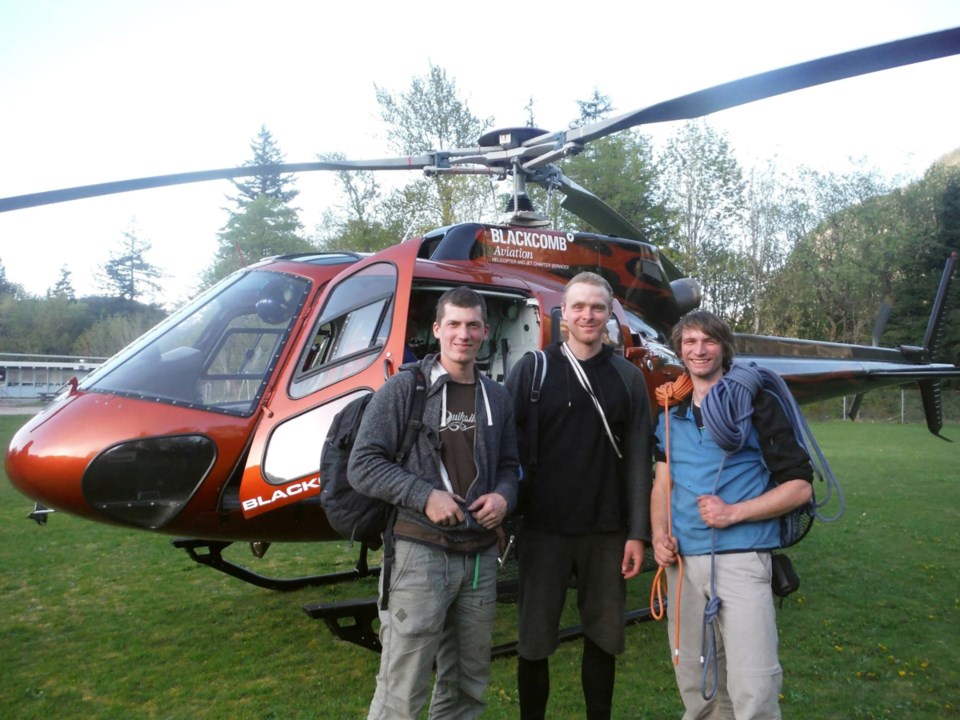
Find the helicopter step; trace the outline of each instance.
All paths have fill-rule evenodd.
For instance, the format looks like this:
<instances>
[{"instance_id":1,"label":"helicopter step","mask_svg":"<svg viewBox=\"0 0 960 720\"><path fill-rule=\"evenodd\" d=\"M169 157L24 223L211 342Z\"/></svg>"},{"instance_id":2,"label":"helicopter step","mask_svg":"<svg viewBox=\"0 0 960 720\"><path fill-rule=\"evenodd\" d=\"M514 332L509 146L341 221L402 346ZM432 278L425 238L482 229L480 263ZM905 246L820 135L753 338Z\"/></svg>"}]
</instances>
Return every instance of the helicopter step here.
<instances>
[{"instance_id":1,"label":"helicopter step","mask_svg":"<svg viewBox=\"0 0 960 720\"><path fill-rule=\"evenodd\" d=\"M291 591L306 587L323 586L370 577L378 577L380 570L379 566L369 567L367 560L367 547L363 545L356 565L353 570L287 579L270 577L256 573L223 557L222 552L233 543L229 541L211 540L188 538L179 538L171 541L174 547L184 549L195 562L212 568L230 576L266 589L282 591Z\"/></svg>"},{"instance_id":2,"label":"helicopter step","mask_svg":"<svg viewBox=\"0 0 960 720\"><path fill-rule=\"evenodd\" d=\"M324 621L333 634L338 638L376 652L382 651L378 635L374 628L373 622L378 618L377 596L366 598L305 605L303 609L309 617ZM654 617L650 607L627 611L624 615L624 624L629 625L649 620ZM491 658L495 659L516 656L518 641L512 641L491 647ZM567 642L584 636L582 626L578 625L562 629L559 634L559 642Z\"/></svg>"},{"instance_id":3,"label":"helicopter step","mask_svg":"<svg viewBox=\"0 0 960 720\"><path fill-rule=\"evenodd\" d=\"M302 608L311 618L323 620L334 635L343 640L377 652L382 650L378 635L374 629L373 621L378 618L377 597L373 597L307 605Z\"/></svg>"}]
</instances>

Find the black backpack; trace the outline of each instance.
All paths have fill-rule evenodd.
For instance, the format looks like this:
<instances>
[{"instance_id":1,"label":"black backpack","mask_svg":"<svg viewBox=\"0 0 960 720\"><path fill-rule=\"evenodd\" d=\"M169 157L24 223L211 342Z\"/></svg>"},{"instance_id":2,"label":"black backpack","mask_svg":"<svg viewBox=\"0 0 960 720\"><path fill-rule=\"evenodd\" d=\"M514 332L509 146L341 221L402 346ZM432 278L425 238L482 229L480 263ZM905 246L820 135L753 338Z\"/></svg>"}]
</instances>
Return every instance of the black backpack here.
<instances>
[{"instance_id":1,"label":"black backpack","mask_svg":"<svg viewBox=\"0 0 960 720\"><path fill-rule=\"evenodd\" d=\"M369 393L350 402L336 414L323 444L320 467L321 492L320 499L327 520L333 530L346 539L363 543L375 550L380 547L391 519L393 506L384 501L364 495L351 486L347 477L349 459L363 415L373 394ZM396 455L396 463L401 464L409 454L421 427L426 395L426 380L418 363L400 367L415 374L411 411L400 447Z\"/></svg>"}]
</instances>

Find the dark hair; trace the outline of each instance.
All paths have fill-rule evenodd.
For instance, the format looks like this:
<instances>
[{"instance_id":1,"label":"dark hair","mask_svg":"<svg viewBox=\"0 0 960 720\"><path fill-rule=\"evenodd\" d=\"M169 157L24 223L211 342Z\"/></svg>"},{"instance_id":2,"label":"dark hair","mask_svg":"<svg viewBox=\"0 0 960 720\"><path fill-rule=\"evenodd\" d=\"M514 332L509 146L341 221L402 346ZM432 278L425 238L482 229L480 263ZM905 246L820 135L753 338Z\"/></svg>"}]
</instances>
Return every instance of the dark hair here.
<instances>
[{"instance_id":1,"label":"dark hair","mask_svg":"<svg viewBox=\"0 0 960 720\"><path fill-rule=\"evenodd\" d=\"M564 304L566 304L568 290L575 284L586 284L599 287L605 291L607 295L607 305L608 311L612 312L613 308L613 291L609 282L599 274L588 271L578 273L565 285L562 298Z\"/></svg>"},{"instance_id":2,"label":"dark hair","mask_svg":"<svg viewBox=\"0 0 960 720\"><path fill-rule=\"evenodd\" d=\"M441 322L447 305L451 305L462 308L474 308L479 307L481 312L484 325L488 325L488 319L486 303L481 295L475 291L465 286L460 286L446 291L442 294L437 303L436 316L435 320L438 326Z\"/></svg>"},{"instance_id":3,"label":"dark hair","mask_svg":"<svg viewBox=\"0 0 960 720\"><path fill-rule=\"evenodd\" d=\"M724 372L729 371L735 354L735 343L733 334L729 325L712 312L704 310L697 310L688 313L681 318L672 329L671 336L671 344L674 350L682 357L682 335L684 330L689 328L698 329L709 337L720 343L722 350L722 365Z\"/></svg>"}]
</instances>

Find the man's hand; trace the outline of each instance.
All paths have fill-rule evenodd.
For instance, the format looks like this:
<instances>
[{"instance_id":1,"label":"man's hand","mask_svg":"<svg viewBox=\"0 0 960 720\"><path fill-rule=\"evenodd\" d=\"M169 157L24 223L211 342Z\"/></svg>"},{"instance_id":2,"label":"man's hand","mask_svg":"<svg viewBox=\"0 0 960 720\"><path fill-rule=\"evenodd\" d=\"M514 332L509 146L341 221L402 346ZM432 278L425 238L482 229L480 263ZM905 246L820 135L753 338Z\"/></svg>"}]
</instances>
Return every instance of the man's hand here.
<instances>
[{"instance_id":1,"label":"man's hand","mask_svg":"<svg viewBox=\"0 0 960 720\"><path fill-rule=\"evenodd\" d=\"M433 523L440 526L453 526L463 522L465 518L460 505L466 501L458 495L442 490L432 490L428 497L424 512Z\"/></svg>"},{"instance_id":2,"label":"man's hand","mask_svg":"<svg viewBox=\"0 0 960 720\"><path fill-rule=\"evenodd\" d=\"M675 563L678 555L678 544L676 540L673 536L666 534L654 536L653 543L654 556L659 566L666 567Z\"/></svg>"},{"instance_id":3,"label":"man's hand","mask_svg":"<svg viewBox=\"0 0 960 720\"><path fill-rule=\"evenodd\" d=\"M628 580L636 576L640 573L643 564L645 547L643 541L634 539L628 539L625 544L621 569L624 579Z\"/></svg>"},{"instance_id":4,"label":"man's hand","mask_svg":"<svg viewBox=\"0 0 960 720\"><path fill-rule=\"evenodd\" d=\"M717 496L713 495L702 495L697 499L699 511L701 518L707 526L722 529L734 524L740 521L736 514L736 506L727 503Z\"/></svg>"},{"instance_id":5,"label":"man's hand","mask_svg":"<svg viewBox=\"0 0 960 720\"><path fill-rule=\"evenodd\" d=\"M497 493L490 493L479 496L468 509L478 523L483 527L487 529L492 529L500 525L507 512L507 501L503 496Z\"/></svg>"}]
</instances>

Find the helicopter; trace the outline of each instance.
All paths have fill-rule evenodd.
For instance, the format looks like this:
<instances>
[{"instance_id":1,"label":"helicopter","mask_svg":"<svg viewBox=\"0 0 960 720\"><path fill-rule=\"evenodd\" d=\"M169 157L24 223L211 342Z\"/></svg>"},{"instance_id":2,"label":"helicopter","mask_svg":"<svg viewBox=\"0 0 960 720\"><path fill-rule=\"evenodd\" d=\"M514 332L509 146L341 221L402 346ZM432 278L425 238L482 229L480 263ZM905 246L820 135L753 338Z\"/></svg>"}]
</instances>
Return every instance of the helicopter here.
<instances>
[{"instance_id":1,"label":"helicopter","mask_svg":"<svg viewBox=\"0 0 960 720\"><path fill-rule=\"evenodd\" d=\"M885 69L960 54L960 27L805 62L713 87L606 120L556 132L530 127L509 127L485 133L475 146L379 160L343 160L220 169L119 181L0 199L0 212L143 189L260 174L364 170L420 171L429 176L473 174L512 180L513 190L501 223L465 222L440 228L372 254L320 252L266 258L222 280L79 381L72 380L54 400L16 433L6 453L5 470L14 487L38 503L31 517L44 523L51 509L135 529L166 534L195 561L258 586L281 590L324 585L374 574L363 545L355 570L289 579L265 577L222 557L231 543L248 542L260 556L271 543L340 541L321 509L320 446L337 412L360 395L373 392L398 370L406 354L420 358L435 349L431 330L437 298L447 289L464 284L480 292L489 307L490 334L477 360L480 371L501 382L519 358L561 338L560 307L564 285L575 274L588 269L608 279L615 294L609 341L644 373L651 399L657 386L679 377L684 368L667 341L672 324L701 302L701 289L616 210L563 174L556 162L583 150L589 142L641 125L694 118L772 96ZM932 361L957 260L948 259L922 344L889 348L739 334L738 361L759 363L781 374L801 403L881 388L918 382L931 433L941 431L940 381L960 377L960 366ZM341 638L375 649L375 606L370 601L307 606L308 615L324 619ZM530 183L563 195L562 205L599 232L570 232L553 228L534 208L526 189Z\"/></svg>"}]
</instances>

